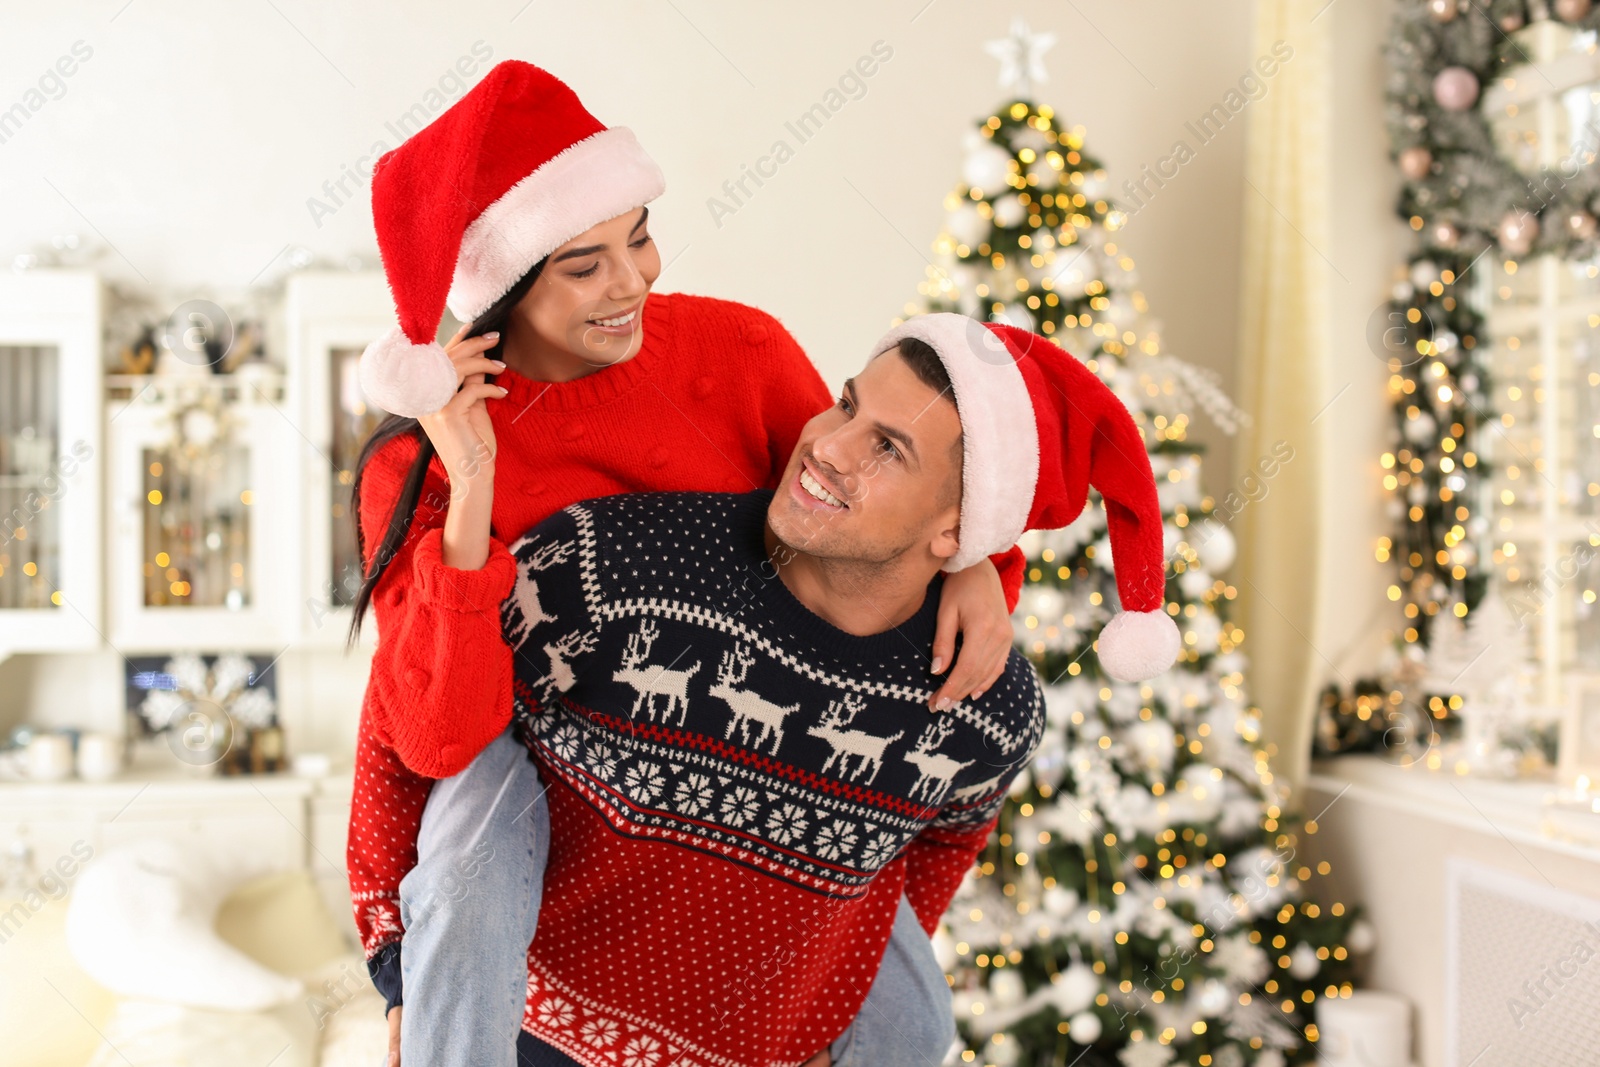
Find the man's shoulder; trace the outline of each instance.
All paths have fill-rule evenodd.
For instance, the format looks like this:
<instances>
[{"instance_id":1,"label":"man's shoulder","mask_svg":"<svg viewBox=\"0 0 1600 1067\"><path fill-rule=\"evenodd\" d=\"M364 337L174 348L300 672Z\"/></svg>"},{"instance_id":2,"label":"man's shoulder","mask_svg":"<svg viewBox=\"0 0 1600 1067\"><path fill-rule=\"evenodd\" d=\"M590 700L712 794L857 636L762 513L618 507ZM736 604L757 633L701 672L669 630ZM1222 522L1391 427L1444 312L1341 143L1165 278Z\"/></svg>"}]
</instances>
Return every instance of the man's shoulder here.
<instances>
[{"instance_id":1,"label":"man's shoulder","mask_svg":"<svg viewBox=\"0 0 1600 1067\"><path fill-rule=\"evenodd\" d=\"M977 700L970 699L966 702L989 722L1007 756L1015 760L1022 760L1035 749L1042 738L1045 722L1043 687L1035 666L1022 652L1013 647L1001 677Z\"/></svg>"},{"instance_id":2,"label":"man's shoulder","mask_svg":"<svg viewBox=\"0 0 1600 1067\"><path fill-rule=\"evenodd\" d=\"M646 534L662 539L663 546L690 538L698 539L730 528L754 494L722 492L655 491L618 494L577 502L565 510L575 521L592 526L597 535L630 534L640 539Z\"/></svg>"},{"instance_id":3,"label":"man's shoulder","mask_svg":"<svg viewBox=\"0 0 1600 1067\"><path fill-rule=\"evenodd\" d=\"M648 559L689 559L699 562L721 558L742 529L742 520L758 502L759 493L729 493L660 491L617 494L578 501L549 516L509 546L512 555L523 560L553 542L573 542L581 551L573 556L572 565L577 566L580 558L617 563Z\"/></svg>"}]
</instances>

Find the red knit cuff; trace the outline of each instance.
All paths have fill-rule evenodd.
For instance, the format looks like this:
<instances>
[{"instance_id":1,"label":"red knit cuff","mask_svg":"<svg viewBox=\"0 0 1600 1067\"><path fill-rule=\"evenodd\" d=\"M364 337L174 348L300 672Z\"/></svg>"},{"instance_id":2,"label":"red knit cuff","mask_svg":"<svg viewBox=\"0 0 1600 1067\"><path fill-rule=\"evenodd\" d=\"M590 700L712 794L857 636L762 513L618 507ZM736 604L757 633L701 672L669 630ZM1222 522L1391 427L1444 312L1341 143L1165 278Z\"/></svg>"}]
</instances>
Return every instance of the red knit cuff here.
<instances>
[{"instance_id":1,"label":"red knit cuff","mask_svg":"<svg viewBox=\"0 0 1600 1067\"><path fill-rule=\"evenodd\" d=\"M447 566L442 559L442 527L435 527L424 533L415 548L413 556L413 581L418 596L430 606L457 612L497 611L514 586L516 575L516 561L504 544L491 536L489 555L483 566L475 571Z\"/></svg>"},{"instance_id":2,"label":"red knit cuff","mask_svg":"<svg viewBox=\"0 0 1600 1067\"><path fill-rule=\"evenodd\" d=\"M1013 545L1008 549L989 557L996 567L1002 586L1008 612L1015 612L1020 599L1020 594L1027 568L1027 557L1019 546Z\"/></svg>"}]
</instances>

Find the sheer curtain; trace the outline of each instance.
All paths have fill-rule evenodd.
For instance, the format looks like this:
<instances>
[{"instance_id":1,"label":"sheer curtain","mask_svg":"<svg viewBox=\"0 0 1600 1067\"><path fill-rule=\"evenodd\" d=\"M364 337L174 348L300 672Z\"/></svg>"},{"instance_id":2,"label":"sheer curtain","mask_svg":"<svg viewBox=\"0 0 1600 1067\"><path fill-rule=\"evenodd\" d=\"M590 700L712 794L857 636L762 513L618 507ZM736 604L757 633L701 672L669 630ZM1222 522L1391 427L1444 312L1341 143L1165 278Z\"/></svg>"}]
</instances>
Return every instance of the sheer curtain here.
<instances>
[{"instance_id":1,"label":"sheer curtain","mask_svg":"<svg viewBox=\"0 0 1600 1067\"><path fill-rule=\"evenodd\" d=\"M1239 589L1234 620L1244 628L1250 665L1245 678L1251 700L1263 710L1265 740L1277 746L1273 770L1298 785L1308 766L1316 692L1323 667L1317 618L1319 559L1331 512L1324 514L1317 482L1324 449L1320 411L1329 398L1326 370L1330 353L1330 180L1330 0L1259 0L1251 57L1270 55L1276 41L1288 42L1294 53L1269 83L1269 92L1250 106L1247 146L1238 364L1238 400L1252 418L1238 435L1231 488L1245 503L1232 522L1240 553L1231 579Z\"/></svg>"}]
</instances>

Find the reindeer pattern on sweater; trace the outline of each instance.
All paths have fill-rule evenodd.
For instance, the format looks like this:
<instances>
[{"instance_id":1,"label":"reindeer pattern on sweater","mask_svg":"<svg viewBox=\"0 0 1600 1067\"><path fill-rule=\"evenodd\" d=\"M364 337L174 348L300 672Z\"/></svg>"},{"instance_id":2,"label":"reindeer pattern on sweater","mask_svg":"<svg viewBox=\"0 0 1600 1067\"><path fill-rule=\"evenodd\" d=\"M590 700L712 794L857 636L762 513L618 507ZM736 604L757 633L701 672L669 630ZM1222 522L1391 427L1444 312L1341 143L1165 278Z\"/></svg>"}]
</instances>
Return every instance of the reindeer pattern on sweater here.
<instances>
[{"instance_id":1,"label":"reindeer pattern on sweater","mask_svg":"<svg viewBox=\"0 0 1600 1067\"><path fill-rule=\"evenodd\" d=\"M578 504L554 516L510 548L519 561L517 585L503 607L502 626L516 653L516 726L546 774L562 780L604 814L617 833L665 838L723 854L822 895L854 896L925 827L954 829L979 825L995 817L1011 780L1031 756L1044 727L1042 698L1032 666L1015 652L1004 676L982 699L930 714L925 701L939 679L928 672L940 580L936 578L920 611L899 628L866 638L840 632L799 605L772 569L761 540L769 492L747 494L640 494Z\"/></svg>"}]
</instances>

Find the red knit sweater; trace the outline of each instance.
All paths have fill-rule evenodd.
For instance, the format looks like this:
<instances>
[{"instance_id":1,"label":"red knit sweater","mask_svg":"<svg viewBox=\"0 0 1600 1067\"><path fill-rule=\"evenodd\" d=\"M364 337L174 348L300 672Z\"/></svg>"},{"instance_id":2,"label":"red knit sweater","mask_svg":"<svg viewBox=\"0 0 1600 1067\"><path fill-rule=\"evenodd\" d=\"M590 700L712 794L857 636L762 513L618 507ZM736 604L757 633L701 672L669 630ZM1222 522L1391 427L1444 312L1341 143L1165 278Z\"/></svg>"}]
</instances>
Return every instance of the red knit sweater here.
<instances>
[{"instance_id":1,"label":"red knit sweater","mask_svg":"<svg viewBox=\"0 0 1600 1067\"><path fill-rule=\"evenodd\" d=\"M516 565L506 546L543 519L577 501L619 493L659 490L741 492L777 484L804 423L832 402L831 394L793 337L771 316L740 304L683 294L654 294L645 302L643 346L633 359L571 382L543 384L507 370L496 379L509 393L487 404L498 442L490 553L482 569L467 571L443 565L440 540L450 491L442 464L434 458L410 531L376 589L372 602L379 636L360 718L347 860L356 919L368 957L401 936L397 886L416 861L416 837L432 779L456 774L508 725L512 715L512 659L502 635L499 605L513 587ZM359 516L370 567L418 445L413 437L390 440L363 471ZM995 556L1010 607L1015 605L1023 574L1020 551Z\"/></svg>"}]
</instances>

